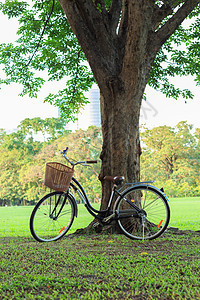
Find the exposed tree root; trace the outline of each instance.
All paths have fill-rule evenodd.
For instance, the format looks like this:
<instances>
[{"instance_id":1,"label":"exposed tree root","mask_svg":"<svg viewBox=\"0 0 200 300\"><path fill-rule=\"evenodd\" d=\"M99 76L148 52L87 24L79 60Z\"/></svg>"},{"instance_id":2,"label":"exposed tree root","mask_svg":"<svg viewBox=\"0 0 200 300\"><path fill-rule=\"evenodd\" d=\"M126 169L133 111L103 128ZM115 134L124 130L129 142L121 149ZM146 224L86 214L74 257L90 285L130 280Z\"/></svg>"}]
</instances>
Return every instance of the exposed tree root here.
<instances>
[{"instance_id":1,"label":"exposed tree root","mask_svg":"<svg viewBox=\"0 0 200 300\"><path fill-rule=\"evenodd\" d=\"M82 235L93 235L97 233L100 234L122 234L122 233L115 222L114 224L114 222L109 225L105 226L99 225L95 227L94 226L95 222L93 220L87 227L78 229L77 228L76 232L70 235L67 237L77 235L75 236ZM163 234L163 235L167 234L178 235L188 235L192 234L196 235L200 235L200 230L195 231L189 230L181 230L178 228L173 227L169 227Z\"/></svg>"},{"instance_id":2,"label":"exposed tree root","mask_svg":"<svg viewBox=\"0 0 200 300\"><path fill-rule=\"evenodd\" d=\"M104 226L103 226L100 224L96 226L94 226L95 224L95 219L94 221L90 223L87 227L78 229L76 231L74 234L75 235L84 235L84 234L88 235L97 233L100 234L118 234L122 233L115 222L112 222L111 224Z\"/></svg>"}]
</instances>

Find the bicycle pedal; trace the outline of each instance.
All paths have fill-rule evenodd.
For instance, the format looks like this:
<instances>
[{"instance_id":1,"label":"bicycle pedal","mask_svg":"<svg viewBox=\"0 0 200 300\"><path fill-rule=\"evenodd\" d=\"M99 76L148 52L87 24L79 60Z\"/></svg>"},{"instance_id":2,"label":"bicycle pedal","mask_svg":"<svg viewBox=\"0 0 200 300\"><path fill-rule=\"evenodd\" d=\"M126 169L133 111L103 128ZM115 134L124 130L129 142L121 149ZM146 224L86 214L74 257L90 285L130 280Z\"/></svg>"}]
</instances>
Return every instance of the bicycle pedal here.
<instances>
[{"instance_id":1,"label":"bicycle pedal","mask_svg":"<svg viewBox=\"0 0 200 300\"><path fill-rule=\"evenodd\" d=\"M100 226L98 225L102 225L98 222L94 223L93 226L94 228Z\"/></svg>"},{"instance_id":2,"label":"bicycle pedal","mask_svg":"<svg viewBox=\"0 0 200 300\"><path fill-rule=\"evenodd\" d=\"M96 222L93 226L96 233L101 233L103 228L103 226L100 222Z\"/></svg>"}]
</instances>

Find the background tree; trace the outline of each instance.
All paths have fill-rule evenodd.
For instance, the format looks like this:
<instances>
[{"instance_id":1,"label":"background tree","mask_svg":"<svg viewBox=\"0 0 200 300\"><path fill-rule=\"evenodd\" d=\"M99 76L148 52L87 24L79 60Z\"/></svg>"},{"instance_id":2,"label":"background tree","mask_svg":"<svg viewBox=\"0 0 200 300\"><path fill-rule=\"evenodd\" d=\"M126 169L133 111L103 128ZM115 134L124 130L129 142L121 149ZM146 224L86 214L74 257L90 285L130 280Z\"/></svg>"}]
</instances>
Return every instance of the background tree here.
<instances>
[{"instance_id":1,"label":"background tree","mask_svg":"<svg viewBox=\"0 0 200 300\"><path fill-rule=\"evenodd\" d=\"M31 119L27 118L21 121L20 125L17 127L19 128L21 132L31 139L35 138L38 133L42 134L44 139L45 140L43 141L52 139L50 140L56 139L59 135L63 135L66 131L67 134L66 128L65 130L66 124L66 123L63 119L57 118L48 118L44 119L44 120L38 117L36 117Z\"/></svg>"},{"instance_id":2,"label":"background tree","mask_svg":"<svg viewBox=\"0 0 200 300\"><path fill-rule=\"evenodd\" d=\"M151 179L155 180L157 185L164 185L166 192L169 196L191 196L198 195L199 185L199 176L200 170L199 166L200 154L198 147L199 142L198 137L199 129L193 130L193 126L188 124L185 122L179 122L174 128L167 126L156 127L150 130L143 128L141 134L141 139L143 143L143 153L141 157L142 162L141 175L141 180L147 180Z\"/></svg>"},{"instance_id":3,"label":"background tree","mask_svg":"<svg viewBox=\"0 0 200 300\"><path fill-rule=\"evenodd\" d=\"M181 75L193 75L199 83L200 56L199 37L199 0L144 0L140 1L136 0L94 0L59 0L62 10L57 2L53 3L40 1L34 1L30 7L26 2L7 0L1 7L2 11L10 17L17 17L20 23L19 38L16 45L1 45L1 55L0 62L5 65L4 69L7 77L2 83L18 82L24 85L22 93L34 96L45 80L40 77L40 71L48 69L49 80L59 80L66 76L70 76L67 86L55 96L50 94L46 100L59 106L67 116L73 115L86 101L83 95L83 91L90 87L95 78L100 88L101 94L101 107L103 142L103 148L101 154L102 166L100 174L100 179L109 174L114 175L124 175L128 181L138 181L140 174L139 163L141 151L139 140L139 117L142 98L147 82L151 86L160 90L167 95L177 99L180 95L187 98L193 95L187 90L176 89L170 82L168 76ZM105 200L110 188L109 184L103 182L103 196L102 207L106 205ZM187 16L191 19L192 23L189 28L185 29L180 25ZM92 74L85 63L86 58L89 63ZM44 37L40 36L45 24L45 31ZM53 12L49 20L49 11Z\"/></svg>"},{"instance_id":4,"label":"background tree","mask_svg":"<svg viewBox=\"0 0 200 300\"><path fill-rule=\"evenodd\" d=\"M18 131L14 133L8 134L2 129L2 141L0 144L0 205L19 205L34 204L47 192L43 183L44 181L45 164L50 161L57 161L65 164L64 158L60 155L60 151L68 144L70 148L69 154L72 159L82 160L91 159L97 159L100 154L102 139L100 128L95 127L91 127L86 131L80 130L74 133L65 132L54 139L50 139L44 142L40 141L34 141L34 134L31 140L29 137L29 130L24 127L24 132L27 132L26 136L21 133L21 126L18 126ZM92 168L81 167L77 168L75 174L84 185L87 191L91 201L99 202L101 188L100 183L97 179L100 168L100 163L91 166ZM31 118L27 123L27 118L24 122L20 122L25 126L26 123L28 128L31 123ZM45 120L40 120L40 123L47 121ZM52 118L52 122L48 123L54 123L54 118Z\"/></svg>"},{"instance_id":5,"label":"background tree","mask_svg":"<svg viewBox=\"0 0 200 300\"><path fill-rule=\"evenodd\" d=\"M71 159L79 160L92 159L98 159L101 151L102 139L101 128L91 126L87 131L81 130L71 133L65 133L55 139L51 139L47 141L34 141L34 134L33 141L29 139L29 132L22 137L20 126L17 132L8 134L3 130L1 130L2 134L0 146L0 205L27 205L34 204L47 192L43 183L44 181L45 164L50 161L65 162L59 152L68 144L70 150L68 154ZM181 122L174 127L160 126L150 130L145 128L141 130L142 149L141 164L141 180L155 180L155 185L160 187L164 186L166 192L169 197L200 196L200 169L199 132L199 128L194 130L191 125L185 122ZM86 167L76 166L75 175L84 186L91 201L100 203L101 193L101 185L97 178L100 171L100 160L97 164Z\"/></svg>"}]
</instances>

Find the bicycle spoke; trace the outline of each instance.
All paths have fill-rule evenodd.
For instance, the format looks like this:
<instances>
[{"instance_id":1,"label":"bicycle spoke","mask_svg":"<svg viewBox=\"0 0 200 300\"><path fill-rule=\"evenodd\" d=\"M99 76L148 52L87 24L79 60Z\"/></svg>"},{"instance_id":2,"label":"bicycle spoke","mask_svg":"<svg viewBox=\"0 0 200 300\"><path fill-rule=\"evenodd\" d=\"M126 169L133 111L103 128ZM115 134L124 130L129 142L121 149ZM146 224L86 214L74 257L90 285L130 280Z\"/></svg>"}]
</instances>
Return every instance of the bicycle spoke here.
<instances>
[{"instance_id":1,"label":"bicycle spoke","mask_svg":"<svg viewBox=\"0 0 200 300\"><path fill-rule=\"evenodd\" d=\"M38 202L31 216L30 222L30 226L31 232L35 239L39 241L51 241L56 240L60 238L68 231L71 226L74 219L74 207L69 197L67 199L67 196L61 192L54 192L46 196Z\"/></svg>"},{"instance_id":2,"label":"bicycle spoke","mask_svg":"<svg viewBox=\"0 0 200 300\"><path fill-rule=\"evenodd\" d=\"M119 219L117 221L120 227L124 234L133 239L142 239L140 240L148 239L152 239L158 237L166 228L169 222L170 213L168 205L166 200L162 194L156 189L146 185L134 187L124 192L124 196L119 199L116 205L116 209L119 215ZM140 208L142 208L141 212L132 215L132 217L128 214L126 219L126 213L130 208L130 201L132 202ZM123 214L125 218L120 218Z\"/></svg>"}]
</instances>

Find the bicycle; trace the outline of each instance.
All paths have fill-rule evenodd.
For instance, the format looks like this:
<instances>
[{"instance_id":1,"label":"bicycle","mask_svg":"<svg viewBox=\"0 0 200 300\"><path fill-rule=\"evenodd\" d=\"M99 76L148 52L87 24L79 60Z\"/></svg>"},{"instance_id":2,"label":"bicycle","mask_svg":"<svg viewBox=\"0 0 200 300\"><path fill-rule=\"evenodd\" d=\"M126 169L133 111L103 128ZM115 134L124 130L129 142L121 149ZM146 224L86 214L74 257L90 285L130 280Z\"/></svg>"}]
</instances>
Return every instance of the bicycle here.
<instances>
[{"instance_id":1,"label":"bicycle","mask_svg":"<svg viewBox=\"0 0 200 300\"><path fill-rule=\"evenodd\" d=\"M89 213L99 222L94 223L94 227L108 225L115 220L124 235L131 239L146 240L154 239L160 236L167 228L170 218L170 211L168 203L168 199L163 190L151 185L153 181L130 183L123 184L124 176L105 176L104 180L112 181L113 185L108 205L106 210L96 210L91 204L84 189L78 181L73 176L74 167L78 165L87 166L93 163L97 163L97 161L70 161L67 156L67 148L61 152L66 160L73 168L68 168L66 172L62 171L58 177L56 185L54 187L55 191L46 195L37 203L32 212L30 219L30 230L33 237L40 242L46 242L55 241L63 237L69 230L72 225L74 218L78 216L78 206L75 197L73 193L78 195L82 200ZM56 188L64 175L68 175L66 187ZM52 184L45 183L51 188ZM116 194L117 200L113 201ZM58 164L62 166L66 165Z\"/></svg>"}]
</instances>

